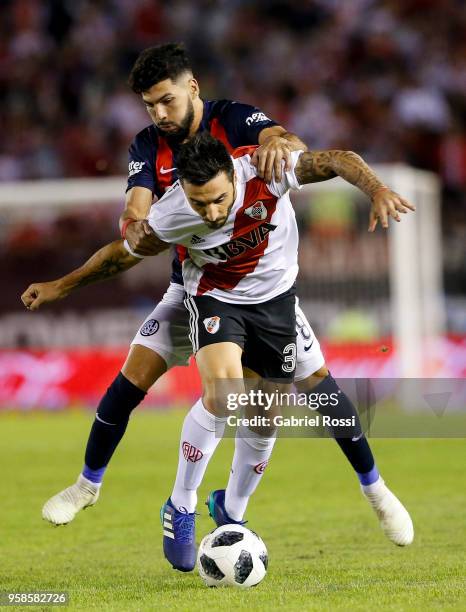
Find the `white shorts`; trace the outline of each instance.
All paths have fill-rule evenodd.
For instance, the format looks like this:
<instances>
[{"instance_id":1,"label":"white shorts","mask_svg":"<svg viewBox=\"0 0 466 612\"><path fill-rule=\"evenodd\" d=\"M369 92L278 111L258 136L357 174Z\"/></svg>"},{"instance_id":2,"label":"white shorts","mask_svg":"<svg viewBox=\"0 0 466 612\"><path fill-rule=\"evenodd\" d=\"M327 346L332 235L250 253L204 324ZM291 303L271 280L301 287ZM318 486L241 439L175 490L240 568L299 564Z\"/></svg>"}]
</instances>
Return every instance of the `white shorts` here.
<instances>
[{"instance_id":1,"label":"white shorts","mask_svg":"<svg viewBox=\"0 0 466 612\"><path fill-rule=\"evenodd\" d=\"M192 352L192 346L189 340L189 314L184 305L184 289L182 285L175 283L170 283L167 291L156 307L145 320L131 343L144 346L155 352L165 360L168 369L178 365L187 365ZM323 366L325 362L319 343L306 317L300 307L298 298L296 298L297 352L297 362L295 374L295 381L301 381L312 374Z\"/></svg>"}]
</instances>

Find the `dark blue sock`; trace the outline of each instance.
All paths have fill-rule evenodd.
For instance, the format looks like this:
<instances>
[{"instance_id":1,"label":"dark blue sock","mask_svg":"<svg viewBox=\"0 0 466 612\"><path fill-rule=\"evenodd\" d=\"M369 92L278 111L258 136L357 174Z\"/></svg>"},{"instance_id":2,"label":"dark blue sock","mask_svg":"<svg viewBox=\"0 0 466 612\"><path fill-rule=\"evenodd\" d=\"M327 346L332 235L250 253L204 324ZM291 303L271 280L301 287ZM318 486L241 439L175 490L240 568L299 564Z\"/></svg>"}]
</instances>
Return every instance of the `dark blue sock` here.
<instances>
[{"instance_id":1,"label":"dark blue sock","mask_svg":"<svg viewBox=\"0 0 466 612\"><path fill-rule=\"evenodd\" d=\"M333 418L349 418L354 416L355 425L350 427L344 426L328 427L329 430L355 471L362 485L371 484L377 480L379 476L370 447L361 427L359 416L352 402L339 387L330 374L307 394L338 394L338 404L318 407L318 411L321 415Z\"/></svg>"},{"instance_id":2,"label":"dark blue sock","mask_svg":"<svg viewBox=\"0 0 466 612\"><path fill-rule=\"evenodd\" d=\"M108 389L99 404L94 422L91 429L85 453L85 464L82 474L93 482L98 483L102 481L105 470L114 452L125 432L131 412L142 400L146 394L132 383L120 372Z\"/></svg>"}]
</instances>

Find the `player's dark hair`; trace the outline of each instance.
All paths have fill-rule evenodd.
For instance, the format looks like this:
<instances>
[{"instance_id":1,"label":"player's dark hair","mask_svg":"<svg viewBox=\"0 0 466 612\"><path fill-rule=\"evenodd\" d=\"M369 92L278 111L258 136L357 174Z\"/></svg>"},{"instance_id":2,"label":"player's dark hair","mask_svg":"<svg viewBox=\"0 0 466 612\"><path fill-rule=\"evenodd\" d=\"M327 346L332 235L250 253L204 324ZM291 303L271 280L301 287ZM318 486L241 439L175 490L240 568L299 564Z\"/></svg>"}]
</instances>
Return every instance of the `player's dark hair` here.
<instances>
[{"instance_id":1,"label":"player's dark hair","mask_svg":"<svg viewBox=\"0 0 466 612\"><path fill-rule=\"evenodd\" d=\"M180 179L195 185L202 185L215 177L221 172L225 172L231 181L233 177L233 165L232 160L224 144L219 140L214 137L209 132L205 131L197 134L181 146L177 159L177 172Z\"/></svg>"},{"instance_id":2,"label":"player's dark hair","mask_svg":"<svg viewBox=\"0 0 466 612\"><path fill-rule=\"evenodd\" d=\"M170 44L161 45L148 48L141 52L136 61L130 73L128 81L131 88L135 93L141 93L148 90L154 85L165 79L175 80L182 74L186 72L191 72L191 66L185 50L181 44L169 43Z\"/></svg>"}]
</instances>

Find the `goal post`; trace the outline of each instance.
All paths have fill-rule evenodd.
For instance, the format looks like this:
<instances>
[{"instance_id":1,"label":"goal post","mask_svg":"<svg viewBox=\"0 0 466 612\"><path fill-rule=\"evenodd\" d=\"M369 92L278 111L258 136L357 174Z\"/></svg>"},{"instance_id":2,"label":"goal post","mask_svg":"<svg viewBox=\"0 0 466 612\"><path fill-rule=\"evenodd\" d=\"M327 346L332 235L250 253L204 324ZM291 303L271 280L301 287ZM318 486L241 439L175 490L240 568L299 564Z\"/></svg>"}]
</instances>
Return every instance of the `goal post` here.
<instances>
[{"instance_id":1,"label":"goal post","mask_svg":"<svg viewBox=\"0 0 466 612\"><path fill-rule=\"evenodd\" d=\"M400 224L389 220L388 240L391 331L398 362L398 376L411 378L435 376L441 353L442 341L445 331L445 307L442 272L441 194L439 178L433 173L412 168L403 164L375 165L375 171L385 184L416 206L416 212L402 215ZM331 181L310 185L305 188L309 194L341 190L356 195L357 189L338 177Z\"/></svg>"},{"instance_id":2,"label":"goal post","mask_svg":"<svg viewBox=\"0 0 466 612\"><path fill-rule=\"evenodd\" d=\"M397 191L417 207L414 215L409 214L389 232L390 254L390 274L392 293L392 307L393 331L399 351L400 369L404 377L435 376L436 364L441 352L441 339L445 332L445 309L442 273L442 246L440 203L440 185L436 176L430 173L403 167L395 167L387 181Z\"/></svg>"}]
</instances>

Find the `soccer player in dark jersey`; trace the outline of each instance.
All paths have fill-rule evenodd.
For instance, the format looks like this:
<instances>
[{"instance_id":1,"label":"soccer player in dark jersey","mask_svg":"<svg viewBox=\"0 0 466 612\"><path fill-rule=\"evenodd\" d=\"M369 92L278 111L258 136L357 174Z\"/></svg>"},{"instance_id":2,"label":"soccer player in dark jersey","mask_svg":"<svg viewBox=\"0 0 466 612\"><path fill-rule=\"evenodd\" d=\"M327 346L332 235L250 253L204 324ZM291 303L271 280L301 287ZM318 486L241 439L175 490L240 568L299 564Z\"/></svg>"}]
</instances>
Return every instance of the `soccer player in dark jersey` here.
<instances>
[{"instance_id":1,"label":"soccer player in dark jersey","mask_svg":"<svg viewBox=\"0 0 466 612\"><path fill-rule=\"evenodd\" d=\"M288 167L292 151L306 148L300 140L269 119L258 108L231 101L209 101L200 99L198 82L194 79L185 51L177 45L171 44L145 50L138 59L130 75L131 88L142 97L153 123L138 134L130 147L129 173L126 206L120 220L121 233L135 252L141 255L155 254L165 247L155 236L145 219L155 197L160 197L176 180L176 158L181 143L198 131L208 130L223 142L229 151L241 145L260 145L253 157L259 175L269 182L273 172L277 180L281 179L282 166ZM84 468L76 483L51 498L44 506L43 517L54 524L68 524L82 508L95 504L98 498L104 473L113 454L126 429L131 411L143 400L147 391L164 372L174 365L185 364L192 350L188 337L188 319L183 303L183 288L179 261L185 256L184 248L177 248L171 283L163 299L149 315L134 338L127 360L99 404L86 449ZM334 431L335 439L356 472L364 494L378 515L387 537L397 543L385 522L386 518L381 507L388 490L380 477L367 441L356 416L357 425L352 436L340 436ZM334 382L327 369L317 340L297 301L296 306L297 334L297 362L295 381L300 391L309 392L318 385L322 392L331 392ZM26 293L34 303L33 308L64 296L75 287L89 283L92 269L92 280L112 276L119 263L110 256L105 262L96 257L86 264L70 286L60 281L32 285ZM393 200L387 197L386 205L377 210L371 209L370 230L374 230L378 220L387 228L389 215L399 221L399 212ZM233 521L243 516L244 499L239 495L225 500L226 511ZM273 439L258 449L246 448L247 441L237 439L236 452L264 456L271 454ZM350 402L340 402L338 415L326 408L320 408L322 414L334 417L346 417L356 415ZM189 495L189 488L177 480L172 501L178 506L177 500Z\"/></svg>"},{"instance_id":2,"label":"soccer player in dark jersey","mask_svg":"<svg viewBox=\"0 0 466 612\"><path fill-rule=\"evenodd\" d=\"M338 174L372 197L374 210L381 209L392 203L400 211L408 212L411 205L385 187L362 159L352 152L338 151L293 152L291 169L283 173L282 180L266 183L258 177L250 158L255 147L241 147L230 156L222 143L204 131L182 145L178 161L180 178L151 209L148 221L160 240L173 244L182 244L190 251L182 266L186 296L184 303L190 314L190 338L202 381L203 393L185 418L180 443L177 479L172 494L163 506L161 515L164 532L164 554L175 569L191 572L196 561L195 518L197 490L225 427L228 393L241 391L244 368L253 376L273 382L270 391L293 381L296 362L296 328L294 284L298 270L297 261L298 231L288 192L308 183L329 179ZM217 525L241 523L250 496L258 485L273 447L274 437L269 424L264 432L239 423L232 470L226 489L213 490L208 499L209 512ZM386 533L400 546L412 542L414 532L409 513L381 481L376 488L377 508ZM93 258L105 261L111 253L123 271L141 260L131 253L128 243L120 241L103 247ZM315 392L327 402L332 397L347 410L352 403L329 375L316 387ZM73 278L83 278L83 269L78 269L62 279L65 284L74 285ZM37 298L33 289L22 296L25 304L34 308ZM227 389L217 387L220 379L227 384ZM97 276L92 272L87 279L94 282ZM355 422L348 433L356 435Z\"/></svg>"}]
</instances>

